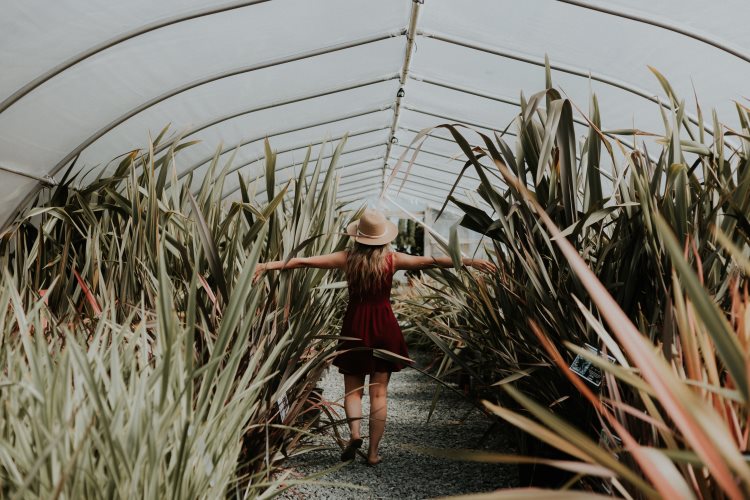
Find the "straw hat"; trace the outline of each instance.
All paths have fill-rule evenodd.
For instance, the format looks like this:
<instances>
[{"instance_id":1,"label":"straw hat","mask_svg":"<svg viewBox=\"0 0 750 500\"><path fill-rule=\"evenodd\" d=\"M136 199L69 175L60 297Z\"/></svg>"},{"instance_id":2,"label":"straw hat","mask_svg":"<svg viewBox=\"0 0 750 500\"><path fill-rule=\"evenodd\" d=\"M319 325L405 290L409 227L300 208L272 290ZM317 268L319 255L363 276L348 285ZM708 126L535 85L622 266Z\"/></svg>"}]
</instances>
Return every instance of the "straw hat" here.
<instances>
[{"instance_id":1,"label":"straw hat","mask_svg":"<svg viewBox=\"0 0 750 500\"><path fill-rule=\"evenodd\" d=\"M347 234L353 238L356 242L368 245L382 245L391 242L398 235L398 229L396 225L388 220L383 213L372 209L366 209L360 218L347 226Z\"/></svg>"}]
</instances>

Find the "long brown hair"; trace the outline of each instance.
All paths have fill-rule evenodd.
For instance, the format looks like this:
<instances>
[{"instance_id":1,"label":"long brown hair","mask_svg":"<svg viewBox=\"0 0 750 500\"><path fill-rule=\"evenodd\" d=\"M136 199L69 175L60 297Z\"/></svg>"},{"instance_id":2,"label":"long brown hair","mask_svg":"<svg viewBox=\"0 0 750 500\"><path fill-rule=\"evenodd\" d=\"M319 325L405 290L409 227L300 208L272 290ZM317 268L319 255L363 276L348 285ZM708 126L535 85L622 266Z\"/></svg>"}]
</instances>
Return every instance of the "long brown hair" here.
<instances>
[{"instance_id":1,"label":"long brown hair","mask_svg":"<svg viewBox=\"0 0 750 500\"><path fill-rule=\"evenodd\" d=\"M378 245L367 245L355 242L348 250L346 265L346 272L347 280L351 289L356 292L360 293L382 282L390 271L386 260L387 255L392 252L390 244Z\"/></svg>"}]
</instances>

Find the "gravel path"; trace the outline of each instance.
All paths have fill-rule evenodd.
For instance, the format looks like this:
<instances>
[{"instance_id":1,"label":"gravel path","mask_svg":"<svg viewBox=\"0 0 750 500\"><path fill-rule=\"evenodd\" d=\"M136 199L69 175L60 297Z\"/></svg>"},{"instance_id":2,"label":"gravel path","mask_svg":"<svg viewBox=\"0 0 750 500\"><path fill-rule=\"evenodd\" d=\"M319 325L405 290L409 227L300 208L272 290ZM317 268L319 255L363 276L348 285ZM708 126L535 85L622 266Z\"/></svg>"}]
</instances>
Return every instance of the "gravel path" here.
<instances>
[{"instance_id":1,"label":"gravel path","mask_svg":"<svg viewBox=\"0 0 750 500\"><path fill-rule=\"evenodd\" d=\"M432 419L426 423L436 385L429 378L412 369L393 374L389 388L389 412L386 431L379 451L384 461L376 467L367 467L361 455L353 462L319 479L327 484L297 486L282 493L280 498L293 499L348 499L353 498L418 499L489 491L518 484L516 466L465 462L429 456L410 449L409 445L436 448L459 448L488 449L512 453L508 437L496 432L489 438L482 438L490 425L490 421L453 391L443 390ZM291 478L299 478L320 472L339 464L340 449L330 434L316 437L314 443L325 448L292 457L286 464ZM330 369L318 385L324 389L324 398L335 403L334 407L343 419L343 377L334 369ZM368 487L366 491L330 485L330 483L347 483ZM427 361L425 355L416 354L415 358L420 366ZM368 415L368 399L365 395L363 413ZM367 419L363 423L363 436L367 436ZM341 428L342 436L348 438L348 430ZM367 448L366 438L362 450Z\"/></svg>"}]
</instances>

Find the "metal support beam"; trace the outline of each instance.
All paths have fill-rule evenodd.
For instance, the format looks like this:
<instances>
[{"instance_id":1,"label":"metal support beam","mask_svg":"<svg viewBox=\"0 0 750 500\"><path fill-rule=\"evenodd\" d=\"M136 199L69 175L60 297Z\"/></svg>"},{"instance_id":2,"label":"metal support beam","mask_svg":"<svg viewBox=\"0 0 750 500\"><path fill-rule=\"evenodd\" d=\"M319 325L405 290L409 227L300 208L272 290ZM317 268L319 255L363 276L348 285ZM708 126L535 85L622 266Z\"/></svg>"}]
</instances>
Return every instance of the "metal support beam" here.
<instances>
[{"instance_id":1,"label":"metal support beam","mask_svg":"<svg viewBox=\"0 0 750 500\"><path fill-rule=\"evenodd\" d=\"M337 198L342 198L342 197L358 195L364 193L371 192L373 191L371 187L367 187L360 189L356 189L344 190L337 192Z\"/></svg>"},{"instance_id":2,"label":"metal support beam","mask_svg":"<svg viewBox=\"0 0 750 500\"><path fill-rule=\"evenodd\" d=\"M404 194L408 194L415 197L423 199L427 199L441 204L445 202L445 197L441 198L440 196L433 193L423 192L409 188L405 188L401 190ZM391 193L394 195L399 196L401 192L399 192L390 188L385 191Z\"/></svg>"},{"instance_id":3,"label":"metal support beam","mask_svg":"<svg viewBox=\"0 0 750 500\"><path fill-rule=\"evenodd\" d=\"M442 141L451 143L452 145L456 145L455 140L437 135L433 134L428 134L425 136L432 138ZM417 134L421 131L420 130L408 127L400 127L401 129ZM510 131L505 131L502 137L508 136L517 137L517 133ZM443 156L450 159L456 159L455 157L449 156ZM402 147L407 147L400 145L396 145ZM460 152L462 156L464 152ZM421 152L425 149L420 149ZM452 121L456 121L454 118ZM412 147L408 149L413 149Z\"/></svg>"},{"instance_id":4,"label":"metal support beam","mask_svg":"<svg viewBox=\"0 0 750 500\"><path fill-rule=\"evenodd\" d=\"M420 153L423 152L445 158L450 160L464 162L466 161L463 152L461 152L459 157L450 156L434 152L420 148ZM425 136L450 143L456 147L456 142L452 139L432 134L428 134ZM416 129L405 127L398 127L404 130L417 134L422 131ZM460 120L442 115L438 115L444 119L455 122L460 122ZM508 136L517 137L516 133L509 131L505 131L502 137ZM397 147L402 147L409 150L415 150L415 147L409 146L397 145ZM430 112L434 117L436 114ZM416 111L413 108L412 111ZM464 159L460 158L464 156Z\"/></svg>"},{"instance_id":5,"label":"metal support beam","mask_svg":"<svg viewBox=\"0 0 750 500\"><path fill-rule=\"evenodd\" d=\"M494 132L502 132L494 127L476 122L462 119L459 119L445 115L429 111L414 107L408 106L404 106L404 109L413 112L437 118L451 121L462 124L469 125L473 127L480 128Z\"/></svg>"},{"instance_id":6,"label":"metal support beam","mask_svg":"<svg viewBox=\"0 0 750 500\"><path fill-rule=\"evenodd\" d=\"M398 175L394 176L394 181L403 181L410 182L410 179L417 179L420 181L414 183L429 187L435 187L433 188L449 191L454 184L454 182L446 182L410 172L406 177ZM477 188L459 184L456 189L463 189L474 190Z\"/></svg>"},{"instance_id":7,"label":"metal support beam","mask_svg":"<svg viewBox=\"0 0 750 500\"><path fill-rule=\"evenodd\" d=\"M502 103L514 106L515 107L520 107L521 105L520 101L502 96L498 96L461 86L455 85L430 78L423 78L412 75L412 79L431 85L451 90ZM574 117L573 120L577 123L588 128L589 126L588 122ZM510 135L507 131L506 135Z\"/></svg>"},{"instance_id":8,"label":"metal support beam","mask_svg":"<svg viewBox=\"0 0 750 500\"><path fill-rule=\"evenodd\" d=\"M438 189L447 195L453 183L442 183L431 178L414 174L410 174L410 177L420 178L438 184L428 185L420 182L419 185L424 185L425 187ZM360 172L360 173L349 175L345 177L346 181L339 183L339 187L364 180L375 178L371 172ZM463 189L474 190L474 188L470 188L466 186L459 185L457 189ZM456 192L455 196L463 197L462 193ZM366 175L363 177L359 177L355 179L351 178L359 175ZM319 179L318 186L322 183L324 179ZM263 192L258 192L255 196L259 196ZM409 189L409 184L406 184L405 189ZM403 177L397 177L398 180L403 180Z\"/></svg>"},{"instance_id":9,"label":"metal support beam","mask_svg":"<svg viewBox=\"0 0 750 500\"><path fill-rule=\"evenodd\" d=\"M446 197L450 191L450 187L446 186L445 187L425 186L425 188L430 190L423 190L419 189L420 184L415 182L410 182L402 188L405 189L410 189L414 191L421 192L425 194L432 194L436 196L439 196L444 193ZM388 186L392 189L397 192L399 191L399 188L395 186Z\"/></svg>"},{"instance_id":10,"label":"metal support beam","mask_svg":"<svg viewBox=\"0 0 750 500\"><path fill-rule=\"evenodd\" d=\"M197 87L202 86L223 79L235 76L315 57L389 39L396 36L405 35L404 31L379 34L322 48L315 49L295 55L283 57L223 72L195 80L176 88L171 89L133 108L97 131L70 152L52 168L51 175L55 174L82 151L108 132L139 113L163 101Z\"/></svg>"},{"instance_id":11,"label":"metal support beam","mask_svg":"<svg viewBox=\"0 0 750 500\"><path fill-rule=\"evenodd\" d=\"M507 98L495 96L481 92L441 82L431 79L423 79L412 76L413 79L444 88L504 103L513 105L520 107L522 103ZM589 123L585 120L579 118L573 117L573 122L589 129ZM429 113L415 109L410 109L413 111L438 117L451 120L456 120L453 118L444 117L441 115L437 115L433 113ZM603 134L612 139L617 139L616 135L602 130ZM503 135L512 136L517 136L517 134L506 130ZM624 146L631 150L635 149L632 145L622 142ZM452 140L434 136L435 137L453 142ZM653 158L649 158L655 162L657 161ZM462 123L459 119L457 122Z\"/></svg>"},{"instance_id":12,"label":"metal support beam","mask_svg":"<svg viewBox=\"0 0 750 500\"><path fill-rule=\"evenodd\" d=\"M357 186L355 186L342 190L340 186L346 186L373 179L377 179L381 176L379 169L369 171L365 171L341 177L337 186L337 199L343 193L349 194L353 191L358 190ZM324 178L320 178L315 188L315 192L317 196L322 192L321 188ZM362 192L373 191L373 186L362 186ZM287 198L291 196L295 193L295 189L293 188L286 193ZM266 191L256 193L256 197ZM356 179L352 179L353 176L365 176L363 177L357 177ZM307 186L309 190L313 186Z\"/></svg>"},{"instance_id":13,"label":"metal support beam","mask_svg":"<svg viewBox=\"0 0 750 500\"><path fill-rule=\"evenodd\" d=\"M89 48L69 58L26 84L0 103L0 113L31 92L49 80L75 65L103 51L121 43L144 34L169 26L191 20L266 2L271 0L246 0L237 2L232 2L219 6L196 10L157 21L135 28Z\"/></svg>"},{"instance_id":14,"label":"metal support beam","mask_svg":"<svg viewBox=\"0 0 750 500\"><path fill-rule=\"evenodd\" d=\"M446 137L444 137L431 133L426 135L426 137L434 138L435 139L450 143L454 145L456 144L454 140ZM420 133L422 130L409 127L404 127L400 126L399 129L407 131L416 134ZM394 146L401 147L408 147L401 144L397 144ZM444 131L446 134L450 132Z\"/></svg>"},{"instance_id":15,"label":"metal support beam","mask_svg":"<svg viewBox=\"0 0 750 500\"><path fill-rule=\"evenodd\" d=\"M448 197L448 192L446 192L444 198L425 191L419 190L413 187L405 187L400 190L391 190L391 192L397 195L402 191L406 192L415 196L424 198L432 196L434 201L438 202L442 205ZM463 195L454 193L454 198L462 199L461 201L473 204L477 201L483 206L491 209L491 206L482 199L474 200Z\"/></svg>"},{"instance_id":16,"label":"metal support beam","mask_svg":"<svg viewBox=\"0 0 750 500\"><path fill-rule=\"evenodd\" d=\"M467 160L461 157L464 155L461 152L461 156L451 156L425 149L426 148L420 148L419 154L425 153L426 154L436 156L450 161L460 163L462 166ZM398 147L401 147L407 150L414 151L416 148L409 146L404 146L398 145ZM397 159L401 156L397 154L397 157L391 157L391 159ZM448 162L443 162L443 165L448 166Z\"/></svg>"},{"instance_id":17,"label":"metal support beam","mask_svg":"<svg viewBox=\"0 0 750 500\"><path fill-rule=\"evenodd\" d=\"M454 192L454 197L460 201L476 207L485 209L490 213L494 213L493 207L477 195L476 199L464 196L465 195L456 195ZM447 193L442 199L438 196L432 199L427 197L424 193L415 192L406 186L403 190L405 194L421 198L425 200L434 201L437 203L437 208L433 207L438 211L443 205L448 197ZM459 212L458 213L455 208L452 210L447 210L460 216L463 215L463 211ZM389 192L398 195L397 191L390 190ZM450 200L447 207L451 207Z\"/></svg>"},{"instance_id":18,"label":"metal support beam","mask_svg":"<svg viewBox=\"0 0 750 500\"><path fill-rule=\"evenodd\" d=\"M423 164L414 163L413 165L421 169L427 170L429 172L437 172L442 173L453 176L454 180L458 177L459 173L458 171L443 170L429 165ZM461 177L473 182L481 182L481 179L478 177L474 177L466 173ZM423 176L420 174L416 174L412 171L408 172L408 176L414 175L419 176ZM406 174L406 170L398 172L401 173ZM393 172L392 167L388 172Z\"/></svg>"},{"instance_id":19,"label":"metal support beam","mask_svg":"<svg viewBox=\"0 0 750 500\"><path fill-rule=\"evenodd\" d=\"M684 28L672 23L650 19L646 17L596 5L592 5L586 2L575 0L556 0L558 2L626 19L664 29L693 39L711 46L736 57L746 62L750 62L750 56L723 43L712 39L707 36L696 33L692 28Z\"/></svg>"},{"instance_id":20,"label":"metal support beam","mask_svg":"<svg viewBox=\"0 0 750 500\"><path fill-rule=\"evenodd\" d=\"M327 89L323 91L274 102L219 117L188 130L176 138L159 145L155 150L155 154L171 146L175 139L183 140L197 133L232 119L249 114L274 108L327 96L346 91L353 90L390 81L398 78L398 74L394 74L374 79L371 79L354 84Z\"/></svg>"},{"instance_id":21,"label":"metal support beam","mask_svg":"<svg viewBox=\"0 0 750 500\"><path fill-rule=\"evenodd\" d=\"M368 115L382 112L390 108L390 105L342 115L326 120L306 124L289 129L283 129L269 134L269 133L247 140L241 142L235 146L224 148L218 155L220 157L229 152L246 145L255 142L268 138L286 134L320 126L339 122ZM208 163L217 156L215 153L204 158L176 176L179 181L190 173Z\"/></svg>"},{"instance_id":22,"label":"metal support beam","mask_svg":"<svg viewBox=\"0 0 750 500\"><path fill-rule=\"evenodd\" d=\"M363 181L366 181L370 179L377 179L380 174L379 170L377 171L367 172L363 172L353 175L369 174L367 176L355 179L348 179L344 182L340 181L337 187L337 194L342 191L347 191L345 190L340 190L339 188ZM321 185L324 179L320 179L315 187L315 191L316 195L320 194L321 190ZM296 191L292 189L287 192L287 195L291 195ZM362 186L371 191L374 189L370 186ZM355 187L349 188L349 190L358 189Z\"/></svg>"},{"instance_id":23,"label":"metal support beam","mask_svg":"<svg viewBox=\"0 0 750 500\"><path fill-rule=\"evenodd\" d=\"M354 183L379 177L380 173L378 168L378 170L360 172L341 178L337 187L346 186ZM320 188L325 179L323 176L318 181L315 187L315 193L320 194ZM291 196L295 191L296 186L287 191L286 196ZM256 198L266 192L265 189L254 194ZM366 176L354 179L349 178L357 175L364 175ZM313 186L307 185L308 190ZM366 189L372 190L374 188L370 187ZM357 188L348 188L352 190ZM344 181L341 179L347 179Z\"/></svg>"},{"instance_id":24,"label":"metal support beam","mask_svg":"<svg viewBox=\"0 0 750 500\"><path fill-rule=\"evenodd\" d=\"M50 170L48 175L53 176L67 165L83 151L97 140L118 126L131 118L163 101L197 87L227 78L314 57L386 40L398 36L406 35L406 30L395 31L391 31L304 52L223 72L198 79L167 91L139 105L132 108L95 132L67 154ZM19 208L28 204L43 185L39 182L32 187L16 208L2 224L3 229L17 215Z\"/></svg>"},{"instance_id":25,"label":"metal support beam","mask_svg":"<svg viewBox=\"0 0 750 500\"><path fill-rule=\"evenodd\" d=\"M398 194L388 189L386 192L386 197L387 199L389 192L392 197L404 197L416 199L429 206L435 205L441 207L445 200L441 200L436 197L425 196L418 193L409 192L405 192Z\"/></svg>"},{"instance_id":26,"label":"metal support beam","mask_svg":"<svg viewBox=\"0 0 750 500\"><path fill-rule=\"evenodd\" d=\"M434 170L440 172L454 175L458 176L461 171L454 171L441 169L432 165L430 165L414 161L413 165L428 169ZM491 176L496 178L502 180L502 178L499 173L497 173L488 167L488 172ZM465 173L464 176L472 180L480 181L480 177L475 177L468 173ZM392 157L388 160L398 160ZM469 172L472 170L467 170Z\"/></svg>"},{"instance_id":27,"label":"metal support beam","mask_svg":"<svg viewBox=\"0 0 750 500\"><path fill-rule=\"evenodd\" d=\"M347 155L352 153L364 151L369 149L380 148L384 147L386 143L382 142L380 143L374 144L342 152L341 156ZM278 173L294 167L300 166L304 164L304 162L298 162L276 169L276 173ZM329 154L331 155L321 156L317 158L311 158L308 163L315 163L318 159L323 160L332 158L335 154ZM380 154L373 158L381 158Z\"/></svg>"},{"instance_id":28,"label":"metal support beam","mask_svg":"<svg viewBox=\"0 0 750 500\"><path fill-rule=\"evenodd\" d=\"M419 152L433 155L463 164L466 160L459 157L450 156L421 148ZM457 174L459 172L447 171L439 168L432 165L428 165L421 163L415 161L413 164L419 166L432 169L446 173ZM435 135L428 134L428 137L430 137L448 142L455 145L455 141ZM396 145L399 147L413 151L417 148L410 146ZM499 179L502 178L498 174L491 170L490 171L491 175ZM399 127L405 130L416 133L420 132L414 129ZM388 161L392 160L398 162L401 156L400 154L398 158L389 157ZM469 174L465 174L468 178L478 180L478 177L473 177ZM510 135L515 136L516 134L507 131L505 135ZM460 156L464 156L462 152Z\"/></svg>"},{"instance_id":29,"label":"metal support beam","mask_svg":"<svg viewBox=\"0 0 750 500\"><path fill-rule=\"evenodd\" d=\"M374 157L348 164L334 167L337 172L345 170L349 168L365 164L371 162L376 161L382 158L379 156ZM238 186L234 188L222 196L225 198L229 196L241 188ZM296 179L296 176L282 180L276 183L277 186L288 181L291 179ZM265 188L262 190L257 192L255 196L265 193L266 189ZM305 179L312 177L315 174L311 173L306 175L305 174ZM327 173L327 169L325 170L321 170L320 175L323 176ZM351 175L357 175L356 173Z\"/></svg>"},{"instance_id":30,"label":"metal support beam","mask_svg":"<svg viewBox=\"0 0 750 500\"><path fill-rule=\"evenodd\" d=\"M354 179L350 179L350 175L346 177L347 181L341 181L338 183L338 187L348 186L354 183L376 178L381 172L374 172L375 175L373 175L373 172L362 172L369 175L363 177ZM316 186L316 192L323 181L322 178Z\"/></svg>"},{"instance_id":31,"label":"metal support beam","mask_svg":"<svg viewBox=\"0 0 750 500\"><path fill-rule=\"evenodd\" d=\"M493 95L461 86L452 84L431 78L417 75L411 74L410 79L434 86L475 96L518 107L521 104L515 99L507 97Z\"/></svg>"},{"instance_id":32,"label":"metal support beam","mask_svg":"<svg viewBox=\"0 0 750 500\"><path fill-rule=\"evenodd\" d=\"M397 129L401 105L404 94L403 88L406 82L409 72L414 46L414 42L417 35L417 23L421 6L424 0L413 0L412 3L409 21L406 33L407 38L399 83L400 87L395 97L393 118L392 120L385 157L387 159L390 155L391 145L395 137L395 133ZM385 159L382 168L381 194L385 192L386 182L385 172L387 165Z\"/></svg>"},{"instance_id":33,"label":"metal support beam","mask_svg":"<svg viewBox=\"0 0 750 500\"><path fill-rule=\"evenodd\" d=\"M493 128L482 124L480 124L460 119L446 115L431 112L417 108L415 108L404 106L404 109L429 116L465 124L475 127L490 130L496 132L501 132ZM582 120L574 118L573 121L582 125L588 128L588 123ZM517 134L506 130L503 134L503 136L513 136L517 137ZM437 136L430 135L430 137L434 137L445 141L455 143L453 140ZM626 143L621 143L627 148L632 150L636 148ZM602 132L610 138L615 138L615 135L607 132ZM580 161L580 156L578 153L575 158ZM651 158L650 159L655 162L655 159Z\"/></svg>"},{"instance_id":34,"label":"metal support beam","mask_svg":"<svg viewBox=\"0 0 750 500\"><path fill-rule=\"evenodd\" d=\"M664 102L653 95L648 91L637 86L610 76L581 69L573 66L550 63L550 68L559 72L596 81L603 84L620 89L637 96L650 101L667 109L671 109L671 104ZM482 45L477 43L459 39L450 36L435 32L420 31L420 35L446 43L529 64L545 68L545 61L542 59L530 57L520 53L508 50L503 50L493 47ZM699 123L696 117L686 111L685 115L695 126ZM704 130L713 136L713 130L704 124Z\"/></svg>"},{"instance_id":35,"label":"metal support beam","mask_svg":"<svg viewBox=\"0 0 750 500\"><path fill-rule=\"evenodd\" d=\"M370 162L380 160L381 156L377 155L366 159L345 165L338 165L334 168L337 170L341 170ZM301 166L303 162L298 162L282 168L276 169L276 173L295 167ZM241 188L238 185L223 195L223 199L233 194ZM288 179L276 182L277 185L288 180ZM307 174L305 178L311 177L315 174ZM377 145L379 148L386 144L381 143ZM359 150L368 149L376 146L371 146L367 148L362 148ZM321 170L321 175L329 170ZM323 159L332 157L333 155L328 156L324 156ZM351 151L347 151L347 153L351 153L356 152L353 150ZM264 193L266 191L259 191Z\"/></svg>"},{"instance_id":36,"label":"metal support beam","mask_svg":"<svg viewBox=\"0 0 750 500\"><path fill-rule=\"evenodd\" d=\"M462 151L459 156L452 156L437 152L433 150L429 150L424 148L420 148L420 153L424 152L438 157L453 161L457 161L461 162L466 161L461 159L463 155ZM415 150L415 147L398 144L394 146L396 147L403 148L409 150ZM407 128L403 127L399 127L400 129L405 130L411 132L418 133L419 131L415 129ZM430 137L433 137L437 139L444 139L438 136L434 136L430 135ZM454 144L456 142L450 141Z\"/></svg>"},{"instance_id":37,"label":"metal support beam","mask_svg":"<svg viewBox=\"0 0 750 500\"><path fill-rule=\"evenodd\" d=\"M447 181L435 179L434 177L430 177L426 175L418 174L413 172L409 172L408 177L413 177L428 180L433 182L437 182L442 184L452 186L455 182L455 177L451 182ZM467 177L466 175L462 176L462 180L466 179L473 182L481 182L479 179ZM459 184L460 188L461 187L469 188L460 184ZM431 172L435 169L427 169ZM389 170L388 174L392 173L392 170ZM453 175L458 176L454 173ZM449 174L449 172L445 172ZM397 178L401 179L400 177Z\"/></svg>"},{"instance_id":38,"label":"metal support beam","mask_svg":"<svg viewBox=\"0 0 750 500\"><path fill-rule=\"evenodd\" d=\"M342 135L324 140L311 143L306 143L287 148L283 150L279 150L275 151L277 155L304 148L320 145L324 143L332 143L339 141L345 137L350 138L385 130L388 128L384 126L364 130L353 133ZM260 161L264 156L260 155L253 159L233 167L228 170L227 175L244 168L255 162ZM360 148L345 151L343 154L359 151L380 145L380 146L384 146L385 142L381 142L374 145L370 145ZM278 169L277 171L285 169L289 167L283 167L282 169ZM325 158L329 158L332 156L327 156Z\"/></svg>"},{"instance_id":39,"label":"metal support beam","mask_svg":"<svg viewBox=\"0 0 750 500\"><path fill-rule=\"evenodd\" d=\"M398 195L402 192L407 192L411 191L413 195L414 194L418 194L422 196L433 196L438 202L443 203L447 199L449 195L449 191L435 191L431 189L421 189L412 185L408 185L400 189L391 187L389 191ZM453 193L456 198L462 199L465 198L461 195Z\"/></svg>"},{"instance_id":40,"label":"metal support beam","mask_svg":"<svg viewBox=\"0 0 750 500\"><path fill-rule=\"evenodd\" d=\"M457 177L459 173L458 171L445 170L440 168L425 164L415 162L413 165L417 167L426 169L430 171L433 171L450 175ZM478 177L475 177L467 173L462 176L472 181L480 182L482 180ZM392 172L394 168L390 168L390 172ZM412 172L409 172L409 175L412 175ZM393 157L391 160L395 160ZM401 171L405 173L405 170Z\"/></svg>"},{"instance_id":41,"label":"metal support beam","mask_svg":"<svg viewBox=\"0 0 750 500\"><path fill-rule=\"evenodd\" d=\"M59 183L52 177L48 175L44 176L39 176L29 173L25 172L6 166L0 165L0 171L6 172L15 175L38 181L46 186L54 186Z\"/></svg>"},{"instance_id":42,"label":"metal support beam","mask_svg":"<svg viewBox=\"0 0 750 500\"><path fill-rule=\"evenodd\" d=\"M389 191L393 193L398 194L411 191L413 194L417 193L421 196L425 196L432 195L438 201L442 203L449 197L449 190L442 190L436 191L430 188L430 186L425 186L425 189L420 189L410 184L408 184L402 187L389 186ZM468 201L465 195L454 191L453 196L459 199L459 200Z\"/></svg>"}]
</instances>

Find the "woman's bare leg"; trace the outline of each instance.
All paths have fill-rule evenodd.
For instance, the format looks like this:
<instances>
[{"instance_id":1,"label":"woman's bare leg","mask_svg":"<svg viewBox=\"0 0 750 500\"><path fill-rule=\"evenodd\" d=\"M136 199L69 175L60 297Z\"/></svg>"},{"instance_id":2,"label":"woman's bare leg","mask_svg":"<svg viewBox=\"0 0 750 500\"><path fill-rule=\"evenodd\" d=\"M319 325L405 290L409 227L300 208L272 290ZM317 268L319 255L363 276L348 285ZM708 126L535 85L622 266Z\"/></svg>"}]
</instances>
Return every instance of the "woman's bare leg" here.
<instances>
[{"instance_id":1,"label":"woman's bare leg","mask_svg":"<svg viewBox=\"0 0 750 500\"><path fill-rule=\"evenodd\" d=\"M387 413L387 387L390 376L390 372L375 372L370 375L369 387L370 407L369 430L369 443L368 462L372 464L378 463L381 459L378 453L379 445L384 432Z\"/></svg>"},{"instance_id":2,"label":"woman's bare leg","mask_svg":"<svg viewBox=\"0 0 750 500\"><path fill-rule=\"evenodd\" d=\"M344 374L345 395L344 406L352 440L361 438L362 401L364 389L365 375L360 375Z\"/></svg>"}]
</instances>

